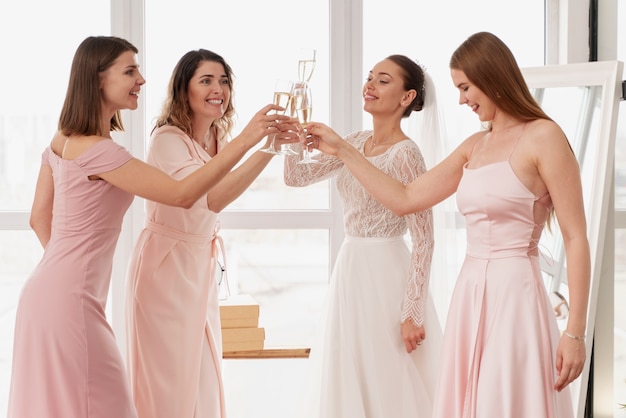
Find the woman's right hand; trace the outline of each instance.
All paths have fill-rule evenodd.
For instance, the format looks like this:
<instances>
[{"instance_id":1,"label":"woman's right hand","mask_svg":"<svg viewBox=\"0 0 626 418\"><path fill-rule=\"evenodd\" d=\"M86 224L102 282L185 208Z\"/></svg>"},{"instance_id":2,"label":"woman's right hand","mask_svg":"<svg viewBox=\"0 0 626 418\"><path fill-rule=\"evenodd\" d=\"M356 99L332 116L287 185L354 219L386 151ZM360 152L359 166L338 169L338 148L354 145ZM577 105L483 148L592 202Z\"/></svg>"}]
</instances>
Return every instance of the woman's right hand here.
<instances>
[{"instance_id":1,"label":"woman's right hand","mask_svg":"<svg viewBox=\"0 0 626 418\"><path fill-rule=\"evenodd\" d=\"M340 136L333 130L325 124L317 122L312 122L305 127L308 137L303 139L303 147L306 146L317 149L327 154L337 156L343 147L351 146Z\"/></svg>"},{"instance_id":2,"label":"woman's right hand","mask_svg":"<svg viewBox=\"0 0 626 418\"><path fill-rule=\"evenodd\" d=\"M251 143L246 143L250 147L256 145L260 140L269 134L274 134L279 133L278 124L290 120L289 116L278 114L273 111L283 111L285 108L272 104L268 104L255 114L238 136L239 137L251 141Z\"/></svg>"}]
</instances>

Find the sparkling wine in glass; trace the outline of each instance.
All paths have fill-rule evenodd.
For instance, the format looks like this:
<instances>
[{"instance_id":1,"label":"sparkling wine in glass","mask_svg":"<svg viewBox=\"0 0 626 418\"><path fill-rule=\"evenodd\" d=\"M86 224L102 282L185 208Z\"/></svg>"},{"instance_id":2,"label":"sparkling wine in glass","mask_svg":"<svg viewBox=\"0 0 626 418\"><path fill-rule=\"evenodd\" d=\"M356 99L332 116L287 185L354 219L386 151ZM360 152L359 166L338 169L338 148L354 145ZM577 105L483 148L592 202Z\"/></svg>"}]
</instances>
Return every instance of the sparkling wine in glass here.
<instances>
[{"instance_id":1,"label":"sparkling wine in glass","mask_svg":"<svg viewBox=\"0 0 626 418\"><path fill-rule=\"evenodd\" d=\"M302 82L307 83L309 82L315 68L316 62L316 49L301 49L299 54L298 69L298 79Z\"/></svg>"},{"instance_id":2,"label":"sparkling wine in glass","mask_svg":"<svg viewBox=\"0 0 626 418\"><path fill-rule=\"evenodd\" d=\"M292 108L299 122L303 127L311 122L312 110L312 104L313 106L311 89L304 84L300 84L294 88L292 98ZM318 161L312 158L305 144L303 147L303 158L297 164L303 164L318 163ZM305 129L302 134L306 137L307 133Z\"/></svg>"},{"instance_id":3,"label":"sparkling wine in glass","mask_svg":"<svg viewBox=\"0 0 626 418\"><path fill-rule=\"evenodd\" d=\"M290 110L293 87L293 83L288 80L283 80L281 79L276 81L273 98L273 104L283 107L284 111L276 111L275 114L285 114L286 110ZM277 135L273 134L271 138L270 143L266 148L260 150L264 152L276 155L295 155L297 153L289 148L288 144L282 145L281 149L276 149L275 139Z\"/></svg>"}]
</instances>

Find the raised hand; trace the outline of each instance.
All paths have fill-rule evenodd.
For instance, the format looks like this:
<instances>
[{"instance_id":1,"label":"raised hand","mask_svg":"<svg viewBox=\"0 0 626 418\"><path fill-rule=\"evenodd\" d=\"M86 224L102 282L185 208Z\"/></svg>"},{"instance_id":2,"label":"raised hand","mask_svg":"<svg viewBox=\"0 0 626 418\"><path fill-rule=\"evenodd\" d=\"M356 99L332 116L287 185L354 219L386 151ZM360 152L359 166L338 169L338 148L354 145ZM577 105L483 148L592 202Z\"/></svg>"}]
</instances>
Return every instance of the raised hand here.
<instances>
[{"instance_id":1,"label":"raised hand","mask_svg":"<svg viewBox=\"0 0 626 418\"><path fill-rule=\"evenodd\" d=\"M296 118L289 118L288 120L282 121L276 124L278 132L275 136L275 140L285 144L297 143L300 142L300 135L302 128L300 124Z\"/></svg>"},{"instance_id":2,"label":"raised hand","mask_svg":"<svg viewBox=\"0 0 626 418\"><path fill-rule=\"evenodd\" d=\"M306 129L308 136L302 139L302 147L306 146L317 149L324 153L336 156L341 148L347 146L352 146L345 142L341 136L325 124L318 122L314 122L307 125Z\"/></svg>"},{"instance_id":3,"label":"raised hand","mask_svg":"<svg viewBox=\"0 0 626 418\"><path fill-rule=\"evenodd\" d=\"M273 104L269 104L256 113L240 133L239 137L248 139L253 142L248 145L253 145L259 142L264 137L269 134L275 134L280 132L278 125L283 122L287 122L291 119L289 116L273 113L273 111L280 111L285 110L281 107ZM271 115L267 113L272 112Z\"/></svg>"}]
</instances>

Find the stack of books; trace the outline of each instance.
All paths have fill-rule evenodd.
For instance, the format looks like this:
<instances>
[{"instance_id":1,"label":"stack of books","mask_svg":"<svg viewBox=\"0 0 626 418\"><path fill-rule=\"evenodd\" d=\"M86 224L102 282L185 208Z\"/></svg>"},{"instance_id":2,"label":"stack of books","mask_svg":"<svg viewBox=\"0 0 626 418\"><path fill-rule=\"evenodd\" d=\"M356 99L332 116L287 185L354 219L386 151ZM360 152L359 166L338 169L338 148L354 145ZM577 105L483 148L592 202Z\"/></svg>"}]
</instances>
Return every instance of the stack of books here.
<instances>
[{"instance_id":1,"label":"stack of books","mask_svg":"<svg viewBox=\"0 0 626 418\"><path fill-rule=\"evenodd\" d=\"M224 353L240 351L245 351L264 350L265 331L263 327L259 327L259 304L249 295L239 294L237 295L231 295L225 300L220 301L220 309L222 340L222 348Z\"/></svg>"}]
</instances>

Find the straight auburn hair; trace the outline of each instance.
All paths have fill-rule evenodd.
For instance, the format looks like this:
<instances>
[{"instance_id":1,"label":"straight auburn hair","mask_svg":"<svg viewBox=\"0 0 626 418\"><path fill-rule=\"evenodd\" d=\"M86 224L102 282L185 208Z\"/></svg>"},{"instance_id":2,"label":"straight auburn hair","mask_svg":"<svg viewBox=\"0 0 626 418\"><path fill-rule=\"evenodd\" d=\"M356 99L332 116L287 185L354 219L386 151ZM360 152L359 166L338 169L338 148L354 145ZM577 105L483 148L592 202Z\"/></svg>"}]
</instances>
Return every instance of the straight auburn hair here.
<instances>
[{"instance_id":1,"label":"straight auburn hair","mask_svg":"<svg viewBox=\"0 0 626 418\"><path fill-rule=\"evenodd\" d=\"M529 121L537 119L543 119L552 120L541 108L532 95L517 63L512 53L505 43L492 33L486 32L478 32L466 39L453 53L450 60L450 68L462 71L472 83L488 96L502 111L522 121Z\"/></svg>"},{"instance_id":2,"label":"straight auburn hair","mask_svg":"<svg viewBox=\"0 0 626 418\"><path fill-rule=\"evenodd\" d=\"M81 42L74 55L65 100L61 112L58 125L58 130L67 136L74 135L96 135L105 136L111 131L124 131L120 110L116 112L111 119L109 128L101 126L102 98L100 87L100 74L107 70L122 53L130 51L138 54L138 49L125 39L112 36L91 36Z\"/></svg>"}]
</instances>

